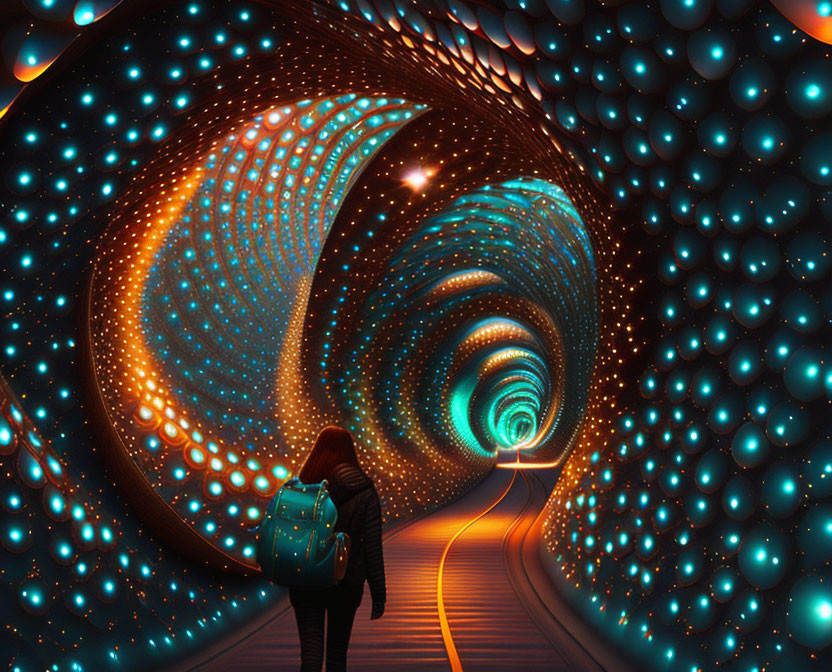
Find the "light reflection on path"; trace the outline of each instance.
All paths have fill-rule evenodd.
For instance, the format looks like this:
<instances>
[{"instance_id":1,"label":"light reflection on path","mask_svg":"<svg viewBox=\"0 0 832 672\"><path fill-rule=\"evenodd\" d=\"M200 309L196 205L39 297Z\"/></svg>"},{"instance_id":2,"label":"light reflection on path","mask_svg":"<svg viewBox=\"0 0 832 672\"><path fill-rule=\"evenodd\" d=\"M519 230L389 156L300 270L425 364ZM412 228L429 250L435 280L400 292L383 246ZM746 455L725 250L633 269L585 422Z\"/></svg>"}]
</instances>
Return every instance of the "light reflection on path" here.
<instances>
[{"instance_id":1,"label":"light reflection on path","mask_svg":"<svg viewBox=\"0 0 832 672\"><path fill-rule=\"evenodd\" d=\"M555 633L548 623L538 624L518 596L524 577L514 566L520 563L520 546L548 493L537 474L495 469L483 483L463 498L436 513L393 532L384 543L388 585L387 611L381 621L369 621L370 599L368 591L356 618L348 665L349 670L385 670L430 672L453 669L474 672L481 670L538 670L583 672L601 670L580 648L563 641L564 633ZM261 630L197 669L201 672L278 670L296 670L299 666L297 634L292 611L287 610ZM452 668L443 638L437 590L442 566L442 594L449 635L459 658L459 667ZM528 581L523 592L529 594Z\"/></svg>"}]
</instances>

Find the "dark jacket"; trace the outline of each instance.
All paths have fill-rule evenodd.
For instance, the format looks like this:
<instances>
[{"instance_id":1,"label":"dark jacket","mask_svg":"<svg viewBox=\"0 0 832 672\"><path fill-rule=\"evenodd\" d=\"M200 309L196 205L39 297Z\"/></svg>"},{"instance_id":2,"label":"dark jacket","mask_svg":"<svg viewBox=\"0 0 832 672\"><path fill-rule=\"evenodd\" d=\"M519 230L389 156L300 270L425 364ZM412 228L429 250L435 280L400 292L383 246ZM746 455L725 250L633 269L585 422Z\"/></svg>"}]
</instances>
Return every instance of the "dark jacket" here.
<instances>
[{"instance_id":1,"label":"dark jacket","mask_svg":"<svg viewBox=\"0 0 832 672\"><path fill-rule=\"evenodd\" d=\"M368 582L373 602L386 602L386 589L382 545L382 523L379 496L371 480L364 472L344 463L335 468L329 482L329 492L338 511L338 517L335 530L348 533L351 543L347 571L340 585L359 587Z\"/></svg>"},{"instance_id":2,"label":"dark jacket","mask_svg":"<svg viewBox=\"0 0 832 672\"><path fill-rule=\"evenodd\" d=\"M346 463L335 468L328 482L329 493L338 511L338 517L335 527L336 531L346 532L351 539L346 574L336 587L327 591L358 593L362 592L365 579L369 585L373 602L386 602L386 589L382 547L382 523L379 496L370 478L360 470ZM309 593L325 591L304 591L293 589L291 593L292 603L296 604L317 599Z\"/></svg>"}]
</instances>

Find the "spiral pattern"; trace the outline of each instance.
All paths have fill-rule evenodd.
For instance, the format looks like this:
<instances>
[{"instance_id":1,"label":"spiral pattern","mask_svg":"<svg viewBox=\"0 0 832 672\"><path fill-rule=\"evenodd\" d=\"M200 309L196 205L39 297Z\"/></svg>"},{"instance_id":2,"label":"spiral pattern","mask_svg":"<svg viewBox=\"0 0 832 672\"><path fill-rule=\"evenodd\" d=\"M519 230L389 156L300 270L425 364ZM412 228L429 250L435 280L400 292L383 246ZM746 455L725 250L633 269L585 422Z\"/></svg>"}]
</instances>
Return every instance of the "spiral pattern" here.
<instances>
[{"instance_id":1,"label":"spiral pattern","mask_svg":"<svg viewBox=\"0 0 832 672\"><path fill-rule=\"evenodd\" d=\"M471 488L498 460L559 464L578 444L578 425L599 385L611 384L611 356L596 349L611 312L595 300L622 290L603 209L564 163L564 148L527 115L519 98L495 108L491 98L506 82L487 82L460 61L457 79L436 70L435 87L424 88L425 70L386 40L365 43L378 57L355 59L352 40L367 29L302 2L281 12L234 7L219 12L188 2L147 18L97 46L49 93L70 102L63 116L48 103L32 105L3 130L21 142L5 149L10 207L0 235L8 281L3 290L10 341L6 344L0 427L0 457L11 473L0 540L11 555L3 593L14 606L3 631L18 667L144 668L182 658L267 610L280 590L267 583L226 571L254 573L253 532L269 496L297 469L321 424L340 423L354 431L363 463L378 484L388 523L432 510ZM157 60L142 58L153 44L162 44Z\"/></svg>"},{"instance_id":2,"label":"spiral pattern","mask_svg":"<svg viewBox=\"0 0 832 672\"><path fill-rule=\"evenodd\" d=\"M584 309L595 292L595 267L590 242L576 209L560 188L542 180L522 178L480 188L452 201L443 211L412 227L397 227L398 248L381 232L329 259L327 268L350 267L357 261L376 263L379 253L388 255L383 265L363 274L362 286L346 293L324 289L315 295L316 309L311 317L312 334L334 315L338 324L308 355L310 363L320 361L322 380L352 381L332 388L328 398L336 407L349 409L349 423L360 436L368 436L377 416L386 415L384 431L413 448L399 448L401 454L415 460L424 446L433 446L431 461L453 451L492 460L500 451L515 450L528 453L531 461L559 459L569 452L584 407L597 337L597 311ZM357 335L337 326L356 323L363 325Z\"/></svg>"},{"instance_id":3,"label":"spiral pattern","mask_svg":"<svg viewBox=\"0 0 832 672\"><path fill-rule=\"evenodd\" d=\"M3 610L0 647L18 669L147 669L179 660L264 612L280 592L251 574L253 529L269 496L298 467L321 424L348 425L379 488L388 524L432 509L464 493L495 465L562 468L543 519L546 559L560 592L625 656L656 670L827 670L832 652L830 369L828 352L832 138L824 123L832 109L829 39L830 3L819 0L679 0L587 2L583 0L344 0L168 3L156 13L134 0L25 0L4 11L0 95L2 121L0 462L6 477L0 488Z\"/></svg>"},{"instance_id":4,"label":"spiral pattern","mask_svg":"<svg viewBox=\"0 0 832 672\"><path fill-rule=\"evenodd\" d=\"M212 146L205 157L175 182L164 209L151 197L144 210L131 212L97 261L90 302L94 369L107 415L138 474L171 509L167 513L220 553L222 567L256 568L253 533L269 499L300 460L316 428L334 421L349 427L368 456L383 460L403 484L428 469L460 474L461 483L480 476L502 449L534 453L534 460L560 459L569 452L584 409L599 323L594 305L595 269L590 241L575 207L559 187L539 179L522 178L480 187L446 204L437 199L435 216L396 212L390 203L373 203L377 221L391 222L377 232L338 224L340 208L367 170L364 183L378 184L372 161L395 134L425 110L396 97L347 95L300 101L264 112ZM453 490L435 484L433 496L405 493L391 506L412 513L441 503ZM424 191L434 168L405 172L398 197ZM147 222L138 238L133 222Z\"/></svg>"}]
</instances>

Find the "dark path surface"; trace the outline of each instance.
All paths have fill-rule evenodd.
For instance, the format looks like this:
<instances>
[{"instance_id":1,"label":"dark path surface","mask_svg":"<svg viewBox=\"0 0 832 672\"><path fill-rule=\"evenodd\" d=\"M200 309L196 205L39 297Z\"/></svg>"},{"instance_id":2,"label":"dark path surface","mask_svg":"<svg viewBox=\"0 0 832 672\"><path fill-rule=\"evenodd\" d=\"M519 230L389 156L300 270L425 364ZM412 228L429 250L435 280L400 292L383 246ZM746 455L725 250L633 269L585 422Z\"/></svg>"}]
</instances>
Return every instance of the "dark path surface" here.
<instances>
[{"instance_id":1,"label":"dark path surface","mask_svg":"<svg viewBox=\"0 0 832 672\"><path fill-rule=\"evenodd\" d=\"M522 545L549 492L536 473L496 469L481 485L451 506L389 534L384 546L388 586L387 610L381 621L369 622L370 598L367 592L356 619L348 662L349 670L478 671L547 670L551 671L598 672L603 668L571 637L539 599L524 567ZM266 625L193 669L202 672L290 671L299 669L297 634L292 610L283 605Z\"/></svg>"}]
</instances>

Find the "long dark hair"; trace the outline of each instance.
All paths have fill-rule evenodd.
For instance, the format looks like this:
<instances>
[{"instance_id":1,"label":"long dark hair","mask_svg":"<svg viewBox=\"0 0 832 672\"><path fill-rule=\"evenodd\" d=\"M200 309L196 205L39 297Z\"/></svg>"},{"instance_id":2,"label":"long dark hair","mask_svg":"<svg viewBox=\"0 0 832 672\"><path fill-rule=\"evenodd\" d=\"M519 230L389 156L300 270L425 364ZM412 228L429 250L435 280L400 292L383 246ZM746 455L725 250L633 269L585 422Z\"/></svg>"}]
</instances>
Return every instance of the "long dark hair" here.
<instances>
[{"instance_id":1,"label":"long dark hair","mask_svg":"<svg viewBox=\"0 0 832 672\"><path fill-rule=\"evenodd\" d=\"M329 479L335 467L345 463L356 468L361 469L356 453L353 438L347 430L336 426L327 426L319 434L314 445L298 475L302 482L308 484L317 483L325 479Z\"/></svg>"}]
</instances>

